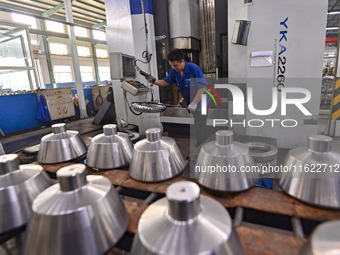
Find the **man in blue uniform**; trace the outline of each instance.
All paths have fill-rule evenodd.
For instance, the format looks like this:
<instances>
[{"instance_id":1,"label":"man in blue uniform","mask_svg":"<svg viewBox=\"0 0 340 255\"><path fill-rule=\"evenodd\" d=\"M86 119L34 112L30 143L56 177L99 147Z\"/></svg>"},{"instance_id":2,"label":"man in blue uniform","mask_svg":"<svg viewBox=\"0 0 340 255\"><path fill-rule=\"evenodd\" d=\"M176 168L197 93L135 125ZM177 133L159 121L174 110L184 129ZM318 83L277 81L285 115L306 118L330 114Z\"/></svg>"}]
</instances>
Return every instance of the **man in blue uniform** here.
<instances>
[{"instance_id":1,"label":"man in blue uniform","mask_svg":"<svg viewBox=\"0 0 340 255\"><path fill-rule=\"evenodd\" d=\"M202 115L201 112L201 104L200 104L202 96L205 92L199 88L205 88L204 84L208 84L200 67L193 63L187 62L185 61L183 52L178 49L173 49L168 55L168 61L172 68L170 71L168 76L163 80L157 80L151 76L146 77L149 82L152 82L156 85L163 87L167 86L173 83L178 87L181 93L183 98L187 105L187 109L194 117L195 124L196 142L196 146L202 143L206 137L206 125L207 115ZM208 105L211 97L207 97L207 103Z\"/></svg>"}]
</instances>

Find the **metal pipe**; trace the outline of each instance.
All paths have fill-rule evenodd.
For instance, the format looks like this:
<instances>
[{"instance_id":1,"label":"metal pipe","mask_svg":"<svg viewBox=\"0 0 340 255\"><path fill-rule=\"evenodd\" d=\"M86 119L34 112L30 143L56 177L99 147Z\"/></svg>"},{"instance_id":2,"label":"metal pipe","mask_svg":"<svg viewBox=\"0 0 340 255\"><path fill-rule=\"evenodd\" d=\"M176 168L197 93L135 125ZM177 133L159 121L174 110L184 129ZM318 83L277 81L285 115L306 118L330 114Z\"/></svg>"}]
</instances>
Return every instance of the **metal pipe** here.
<instances>
[{"instance_id":1,"label":"metal pipe","mask_svg":"<svg viewBox=\"0 0 340 255\"><path fill-rule=\"evenodd\" d=\"M96 51L95 43L91 42L91 44L93 59L94 63L95 75L96 84L100 84L101 80L100 81L100 76L99 72L97 56ZM93 38L93 32L94 31L90 30L90 36L92 40Z\"/></svg>"},{"instance_id":2,"label":"metal pipe","mask_svg":"<svg viewBox=\"0 0 340 255\"><path fill-rule=\"evenodd\" d=\"M51 81L51 86L54 87L55 85L55 80L53 72L52 64L51 59L49 46L47 40L47 36L43 35L42 36L45 53L47 65L49 73L50 83ZM41 20L41 28L44 32L45 31L45 27L44 20Z\"/></svg>"},{"instance_id":3,"label":"metal pipe","mask_svg":"<svg viewBox=\"0 0 340 255\"><path fill-rule=\"evenodd\" d=\"M235 216L233 222L234 227L240 226L242 222L243 218L244 208L240 207L237 207L236 209Z\"/></svg>"},{"instance_id":4,"label":"metal pipe","mask_svg":"<svg viewBox=\"0 0 340 255\"><path fill-rule=\"evenodd\" d=\"M27 53L25 45L25 43L24 39L22 35L19 36L21 44L21 45L23 52L24 60L26 67L30 67L29 65ZM27 72L29 82L30 86L30 89L33 90L35 89L33 85L31 74L31 72L29 72L33 69L28 69ZM30 46L30 41L29 43L29 48ZM28 34L27 30L26 33ZM34 62L33 60L32 62Z\"/></svg>"},{"instance_id":5,"label":"metal pipe","mask_svg":"<svg viewBox=\"0 0 340 255\"><path fill-rule=\"evenodd\" d=\"M143 203L148 205L152 203L157 197L158 194L156 193L151 193L143 202Z\"/></svg>"},{"instance_id":6,"label":"metal pipe","mask_svg":"<svg viewBox=\"0 0 340 255\"><path fill-rule=\"evenodd\" d=\"M68 25L68 30L70 45L74 72L76 83L79 105L80 119L81 117L81 119L89 117L87 116L85 100L83 86L81 76L79 60L77 49L77 44L75 35L74 28L72 25ZM65 6L66 21L72 23L73 23L73 18L72 11L71 0L64 0Z\"/></svg>"},{"instance_id":7,"label":"metal pipe","mask_svg":"<svg viewBox=\"0 0 340 255\"><path fill-rule=\"evenodd\" d=\"M293 217L292 218L292 223L293 231L295 235L296 236L300 238L304 238L303 227L302 229L301 220L299 218Z\"/></svg>"}]
</instances>

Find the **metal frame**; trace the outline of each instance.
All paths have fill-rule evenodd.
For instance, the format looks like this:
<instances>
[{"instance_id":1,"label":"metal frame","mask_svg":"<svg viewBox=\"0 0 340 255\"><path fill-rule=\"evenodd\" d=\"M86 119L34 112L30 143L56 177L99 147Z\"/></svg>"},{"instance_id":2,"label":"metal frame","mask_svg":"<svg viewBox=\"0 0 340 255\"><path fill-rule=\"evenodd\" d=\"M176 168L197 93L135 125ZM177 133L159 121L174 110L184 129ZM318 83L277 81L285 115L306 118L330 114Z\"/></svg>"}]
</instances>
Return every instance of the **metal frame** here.
<instances>
[{"instance_id":1,"label":"metal frame","mask_svg":"<svg viewBox=\"0 0 340 255\"><path fill-rule=\"evenodd\" d=\"M92 57L94 63L95 71L95 80L99 85L100 81L100 78L95 47L96 44L100 44L107 45L107 41L97 40L93 38L93 30L104 31L106 30L102 29L94 28L92 26L76 24L72 21L73 22L68 22L64 20L47 18L39 15L35 15L29 14L31 16L39 20L41 24L41 30L37 29L30 29L25 25L18 23L13 22L6 20L0 20L2 22L6 25L11 25L16 24L17 27L23 28L27 28L28 30L27 34L29 38L30 33L42 36L42 41L44 46L47 63L47 65L49 72L50 83L54 86L55 82L51 59L47 37L55 37L69 39L69 37L67 34L63 34L51 32L45 30L45 25L44 20L50 20L59 22L65 25L82 27L90 30L90 38L76 37L76 41L83 41L91 43L92 51L93 52ZM38 78L36 71L36 64L34 60L32 48L31 51L32 62L34 67L34 74L37 88L39 87ZM33 69L25 67L0 67L0 71L2 69L28 70L28 72ZM29 13L22 11L26 8L19 8L19 11L15 10L13 12L26 15ZM0 11L4 11L8 12L13 11L6 8L1 8L0 6ZM30 78L30 84L32 90L34 88ZM31 43L30 38L29 40L30 48L31 48ZM11 5L5 4L6 7ZM37 13L37 11L33 11Z\"/></svg>"},{"instance_id":2,"label":"metal frame","mask_svg":"<svg viewBox=\"0 0 340 255\"><path fill-rule=\"evenodd\" d=\"M33 7L37 9L40 9L43 14L45 12L44 7L40 6L34 5L31 3L27 2L23 2L15 0L11 0L11 2L21 5L27 6L27 8L31 8ZM86 16L86 14L89 19L97 20L98 19L102 19L103 21L103 18L89 15L89 14L78 12L80 11L74 10L73 12L76 17L80 19L86 20L86 17L81 18L83 17L81 16ZM35 2L38 4L48 5L47 3L42 1L36 0L32 1ZM62 11L54 14L58 15L62 14L62 13L66 15L66 11ZM106 19L105 14L98 14L104 17L104 21ZM73 7L83 10L83 11L87 11L85 10L76 6ZM92 11L88 11L89 13Z\"/></svg>"},{"instance_id":3,"label":"metal frame","mask_svg":"<svg viewBox=\"0 0 340 255\"><path fill-rule=\"evenodd\" d=\"M30 33L40 35L50 37L48 36L55 37L63 38L67 39L69 38L67 34L64 34L52 32L36 29L29 29ZM92 43L97 44L107 44L107 42L105 41L98 40L90 38L80 37L76 37L76 40L79 41L83 41ZM76 26L78 25L73 25Z\"/></svg>"},{"instance_id":4,"label":"metal frame","mask_svg":"<svg viewBox=\"0 0 340 255\"><path fill-rule=\"evenodd\" d=\"M31 90L35 90L33 83L31 73L32 70L33 72L36 86L38 89L39 85L36 70L35 62L34 60L33 53L30 36L29 27L26 25L14 22L12 22L5 20L0 20L0 25L6 25L8 26L21 28L20 30L16 29L15 31L13 32L23 30L21 31L25 31L27 37L27 41L30 53L30 58L33 66L29 66L28 57L25 44L24 39L22 35L16 36L1 42L0 43L2 43L19 38L21 42L21 45L26 66L24 67L18 67L2 66L1 65L0 70L27 70L27 73L30 85Z\"/></svg>"},{"instance_id":5,"label":"metal frame","mask_svg":"<svg viewBox=\"0 0 340 255\"><path fill-rule=\"evenodd\" d=\"M29 15L37 19L48 20L59 22L68 25L75 25L86 28L90 29L94 29L92 26L93 24L90 23L86 20L86 22L84 21L85 19L79 18L77 18L77 23L71 24L70 23L65 21L61 14L59 14L52 18L48 17L48 18L41 16L42 15L41 11L39 11L32 9L28 13L28 9L24 7L21 7L16 5L12 5L5 3L1 3L0 10L0 11L17 13L25 15ZM105 31L106 30L100 29L95 29L97 30L101 31Z\"/></svg>"},{"instance_id":6,"label":"metal frame","mask_svg":"<svg viewBox=\"0 0 340 255\"><path fill-rule=\"evenodd\" d=\"M101 82L100 77L98 65L98 61L96 51L96 46L95 48L96 43L95 42L91 42L92 55L93 57L95 73L95 79L97 84L101 84L99 83ZM90 30L90 36L91 40L95 40L93 38L93 30Z\"/></svg>"},{"instance_id":7,"label":"metal frame","mask_svg":"<svg viewBox=\"0 0 340 255\"><path fill-rule=\"evenodd\" d=\"M46 59L47 63L48 70L49 72L49 76L52 87L54 87L55 81L55 79L53 71L51 58L50 53L49 45L47 41L47 36L43 35L42 36L44 46ZM45 31L45 25L44 20L40 20L41 24L41 28ZM31 30L30 31L31 33Z\"/></svg>"}]
</instances>

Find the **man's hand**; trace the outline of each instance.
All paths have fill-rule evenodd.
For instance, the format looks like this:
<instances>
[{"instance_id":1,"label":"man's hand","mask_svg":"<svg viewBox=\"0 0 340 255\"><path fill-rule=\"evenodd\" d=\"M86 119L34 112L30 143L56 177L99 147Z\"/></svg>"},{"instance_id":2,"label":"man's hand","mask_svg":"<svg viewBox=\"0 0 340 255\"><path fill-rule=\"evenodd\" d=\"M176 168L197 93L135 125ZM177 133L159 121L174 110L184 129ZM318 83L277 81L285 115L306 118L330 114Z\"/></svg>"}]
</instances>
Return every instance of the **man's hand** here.
<instances>
[{"instance_id":1,"label":"man's hand","mask_svg":"<svg viewBox=\"0 0 340 255\"><path fill-rule=\"evenodd\" d=\"M154 84L156 80L156 78L151 75L147 75L146 77L145 75L146 80L150 83L153 83Z\"/></svg>"},{"instance_id":2,"label":"man's hand","mask_svg":"<svg viewBox=\"0 0 340 255\"><path fill-rule=\"evenodd\" d=\"M191 113L194 113L196 111L197 105L197 104L193 102L191 103L190 103L188 107L187 106L187 110Z\"/></svg>"},{"instance_id":3,"label":"man's hand","mask_svg":"<svg viewBox=\"0 0 340 255\"><path fill-rule=\"evenodd\" d=\"M185 107L185 102L183 97L179 100L178 104L179 106L184 107Z\"/></svg>"}]
</instances>

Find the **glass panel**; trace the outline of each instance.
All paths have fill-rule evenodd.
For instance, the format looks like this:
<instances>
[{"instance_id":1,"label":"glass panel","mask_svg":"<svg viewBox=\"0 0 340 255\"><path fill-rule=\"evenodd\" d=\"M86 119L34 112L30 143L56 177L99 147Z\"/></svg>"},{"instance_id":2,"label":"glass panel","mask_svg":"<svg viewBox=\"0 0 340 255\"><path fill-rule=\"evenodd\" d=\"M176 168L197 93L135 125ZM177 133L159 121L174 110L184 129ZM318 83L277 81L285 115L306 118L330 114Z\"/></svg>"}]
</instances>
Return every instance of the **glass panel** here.
<instances>
[{"instance_id":1,"label":"glass panel","mask_svg":"<svg viewBox=\"0 0 340 255\"><path fill-rule=\"evenodd\" d=\"M99 74L101 82L102 81L106 81L107 79L107 81L111 80L110 77L110 67L99 66L98 68L99 70Z\"/></svg>"},{"instance_id":2,"label":"glass panel","mask_svg":"<svg viewBox=\"0 0 340 255\"><path fill-rule=\"evenodd\" d=\"M67 55L68 53L68 49L66 44L56 43L51 43L49 44L50 48L50 52L51 54L62 55Z\"/></svg>"},{"instance_id":3,"label":"glass panel","mask_svg":"<svg viewBox=\"0 0 340 255\"><path fill-rule=\"evenodd\" d=\"M46 21L46 30L60 33L65 33L64 25L61 23L53 21L47 20Z\"/></svg>"},{"instance_id":4,"label":"glass panel","mask_svg":"<svg viewBox=\"0 0 340 255\"><path fill-rule=\"evenodd\" d=\"M31 90L30 83L28 77L28 71L26 70L0 70L0 91L3 90L17 91L18 90ZM34 76L31 78L34 79Z\"/></svg>"},{"instance_id":5,"label":"glass panel","mask_svg":"<svg viewBox=\"0 0 340 255\"><path fill-rule=\"evenodd\" d=\"M12 19L15 23L16 22L29 25L31 27L29 28L37 29L37 26L35 18L30 16L16 13L12 13Z\"/></svg>"},{"instance_id":6,"label":"glass panel","mask_svg":"<svg viewBox=\"0 0 340 255\"><path fill-rule=\"evenodd\" d=\"M72 79L71 67L70 66L56 65L55 64L54 69L56 83L63 83L70 82L74 81Z\"/></svg>"},{"instance_id":7,"label":"glass panel","mask_svg":"<svg viewBox=\"0 0 340 255\"><path fill-rule=\"evenodd\" d=\"M94 39L99 40L106 40L106 36L105 32L97 30L93 30L93 35Z\"/></svg>"},{"instance_id":8,"label":"glass panel","mask_svg":"<svg viewBox=\"0 0 340 255\"><path fill-rule=\"evenodd\" d=\"M57 72L70 72L71 74L71 67L69 66L59 65L55 65L54 67L54 71Z\"/></svg>"},{"instance_id":9,"label":"glass panel","mask_svg":"<svg viewBox=\"0 0 340 255\"><path fill-rule=\"evenodd\" d=\"M77 46L78 54L79 56L88 57L90 56L90 48L85 46Z\"/></svg>"},{"instance_id":10,"label":"glass panel","mask_svg":"<svg viewBox=\"0 0 340 255\"><path fill-rule=\"evenodd\" d=\"M26 29L19 31L13 27L7 26L1 26L0 39L0 66L9 66L20 67L18 66L32 67L32 62L30 52L30 46L28 43Z\"/></svg>"},{"instance_id":11,"label":"glass panel","mask_svg":"<svg viewBox=\"0 0 340 255\"><path fill-rule=\"evenodd\" d=\"M81 37L88 37L88 32L86 28L76 26L74 27L75 33L75 35Z\"/></svg>"},{"instance_id":12,"label":"glass panel","mask_svg":"<svg viewBox=\"0 0 340 255\"><path fill-rule=\"evenodd\" d=\"M80 66L81 77L83 82L92 81L94 81L93 70L91 66Z\"/></svg>"},{"instance_id":13,"label":"glass panel","mask_svg":"<svg viewBox=\"0 0 340 255\"><path fill-rule=\"evenodd\" d=\"M10 21L1 20L0 23L0 87L14 91L19 90L30 90L36 88L35 72L32 61L31 54L31 45L28 39L28 26L23 25L19 25ZM30 23L29 18L26 23Z\"/></svg>"},{"instance_id":14,"label":"glass panel","mask_svg":"<svg viewBox=\"0 0 340 255\"><path fill-rule=\"evenodd\" d=\"M105 49L96 49L96 54L98 58L108 58L108 51Z\"/></svg>"}]
</instances>

